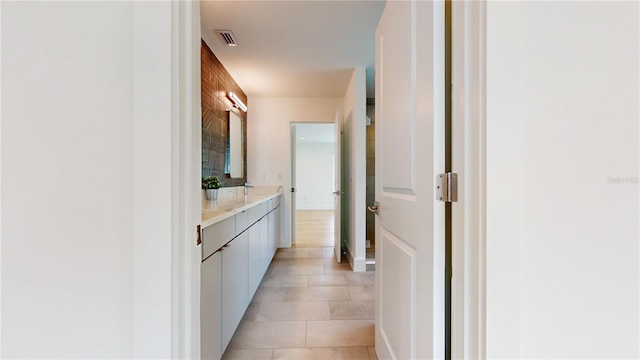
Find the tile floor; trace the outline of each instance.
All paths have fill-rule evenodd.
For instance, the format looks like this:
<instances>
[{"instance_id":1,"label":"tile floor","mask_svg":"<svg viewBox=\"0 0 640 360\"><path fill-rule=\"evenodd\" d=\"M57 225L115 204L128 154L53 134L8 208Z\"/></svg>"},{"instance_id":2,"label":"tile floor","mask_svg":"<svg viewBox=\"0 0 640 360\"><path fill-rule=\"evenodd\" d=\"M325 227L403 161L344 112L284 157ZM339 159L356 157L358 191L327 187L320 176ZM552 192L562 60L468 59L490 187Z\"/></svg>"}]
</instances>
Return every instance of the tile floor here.
<instances>
[{"instance_id":1,"label":"tile floor","mask_svg":"<svg viewBox=\"0 0 640 360\"><path fill-rule=\"evenodd\" d=\"M347 263L337 264L333 256L333 247L295 247L288 249L279 249L229 345L223 357L224 360L238 359L377 359L374 348L374 272L354 273Z\"/></svg>"}]
</instances>

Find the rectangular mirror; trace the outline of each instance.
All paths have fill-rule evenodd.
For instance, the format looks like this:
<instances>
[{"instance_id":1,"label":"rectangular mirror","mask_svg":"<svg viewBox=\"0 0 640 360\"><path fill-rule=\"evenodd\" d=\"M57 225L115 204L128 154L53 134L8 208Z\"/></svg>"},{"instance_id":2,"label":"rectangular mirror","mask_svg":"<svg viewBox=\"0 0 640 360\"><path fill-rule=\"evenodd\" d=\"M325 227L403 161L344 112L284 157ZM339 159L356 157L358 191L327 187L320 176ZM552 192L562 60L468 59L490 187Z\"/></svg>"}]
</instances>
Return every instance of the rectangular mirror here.
<instances>
[{"instance_id":1,"label":"rectangular mirror","mask_svg":"<svg viewBox=\"0 0 640 360\"><path fill-rule=\"evenodd\" d=\"M232 110L228 110L228 133L226 150L225 173L229 174L230 178L244 178L244 135L242 118Z\"/></svg>"}]
</instances>

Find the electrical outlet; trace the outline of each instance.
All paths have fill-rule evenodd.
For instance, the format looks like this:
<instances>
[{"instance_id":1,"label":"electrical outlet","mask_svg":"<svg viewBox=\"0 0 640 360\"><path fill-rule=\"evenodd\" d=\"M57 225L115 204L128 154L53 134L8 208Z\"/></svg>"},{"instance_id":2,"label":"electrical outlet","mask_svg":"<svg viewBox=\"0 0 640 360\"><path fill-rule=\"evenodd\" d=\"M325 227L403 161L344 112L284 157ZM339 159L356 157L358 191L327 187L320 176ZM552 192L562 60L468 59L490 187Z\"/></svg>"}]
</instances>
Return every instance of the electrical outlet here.
<instances>
[{"instance_id":1,"label":"electrical outlet","mask_svg":"<svg viewBox=\"0 0 640 360\"><path fill-rule=\"evenodd\" d=\"M371 246L370 240L366 240L366 248L370 248Z\"/></svg>"}]
</instances>

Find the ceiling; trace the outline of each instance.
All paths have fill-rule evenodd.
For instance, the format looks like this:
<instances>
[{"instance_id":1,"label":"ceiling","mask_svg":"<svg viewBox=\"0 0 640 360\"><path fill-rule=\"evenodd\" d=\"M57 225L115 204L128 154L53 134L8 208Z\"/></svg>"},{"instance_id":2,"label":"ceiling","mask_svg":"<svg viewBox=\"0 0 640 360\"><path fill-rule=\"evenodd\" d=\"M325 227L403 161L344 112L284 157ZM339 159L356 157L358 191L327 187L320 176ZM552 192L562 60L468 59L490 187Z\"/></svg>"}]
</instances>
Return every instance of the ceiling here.
<instances>
[{"instance_id":1,"label":"ceiling","mask_svg":"<svg viewBox=\"0 0 640 360\"><path fill-rule=\"evenodd\" d=\"M248 96L291 97L342 97L345 93L354 67L363 67L367 68L367 98L374 98L374 78L375 30L384 7L385 1L310 1L306 0L290 1L201 1L201 26L203 39ZM216 29L233 31L239 46L233 47L223 45L215 33Z\"/></svg>"}]
</instances>

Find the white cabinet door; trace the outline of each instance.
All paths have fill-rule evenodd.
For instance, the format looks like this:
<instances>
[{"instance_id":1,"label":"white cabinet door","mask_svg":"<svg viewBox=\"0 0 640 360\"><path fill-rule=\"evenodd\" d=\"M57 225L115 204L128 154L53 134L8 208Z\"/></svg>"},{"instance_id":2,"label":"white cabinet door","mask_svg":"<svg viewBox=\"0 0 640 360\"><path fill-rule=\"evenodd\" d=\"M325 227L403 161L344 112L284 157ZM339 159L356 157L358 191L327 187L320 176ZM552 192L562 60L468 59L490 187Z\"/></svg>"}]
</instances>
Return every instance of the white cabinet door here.
<instances>
[{"instance_id":1,"label":"white cabinet door","mask_svg":"<svg viewBox=\"0 0 640 360\"><path fill-rule=\"evenodd\" d=\"M222 257L220 252L216 252L201 263L201 359L220 359L222 354L221 335L222 310L221 303L222 275Z\"/></svg>"},{"instance_id":2,"label":"white cabinet door","mask_svg":"<svg viewBox=\"0 0 640 360\"><path fill-rule=\"evenodd\" d=\"M269 264L277 250L278 246L280 242L280 213L281 209L280 204L280 198L275 198L273 204L274 208L268 216L269 240Z\"/></svg>"},{"instance_id":3,"label":"white cabinet door","mask_svg":"<svg viewBox=\"0 0 640 360\"><path fill-rule=\"evenodd\" d=\"M260 279L262 278L268 267L270 263L272 253L269 246L269 235L268 216L264 216L256 225L259 226L260 236Z\"/></svg>"},{"instance_id":4,"label":"white cabinet door","mask_svg":"<svg viewBox=\"0 0 640 360\"><path fill-rule=\"evenodd\" d=\"M281 241L282 228L281 221L281 216L282 206L278 205L278 207L274 210L275 218L274 222L275 224L275 235L274 252L274 256L277 251L279 245Z\"/></svg>"},{"instance_id":5,"label":"white cabinet door","mask_svg":"<svg viewBox=\"0 0 640 360\"><path fill-rule=\"evenodd\" d=\"M258 224L256 223L247 230L248 238L248 260L249 262L248 266L249 272L249 294L248 298L251 299L257 289L262 277L260 270L260 230Z\"/></svg>"},{"instance_id":6,"label":"white cabinet door","mask_svg":"<svg viewBox=\"0 0 640 360\"><path fill-rule=\"evenodd\" d=\"M248 291L249 276L248 255L248 234L244 232L231 242L222 250L222 347L224 351L229 343L248 305L249 300Z\"/></svg>"},{"instance_id":7,"label":"white cabinet door","mask_svg":"<svg viewBox=\"0 0 640 360\"><path fill-rule=\"evenodd\" d=\"M269 240L268 251L269 249L269 261L272 259L276 251L278 242L277 238L278 230L277 215L279 211L279 207L271 212L268 216Z\"/></svg>"}]
</instances>

